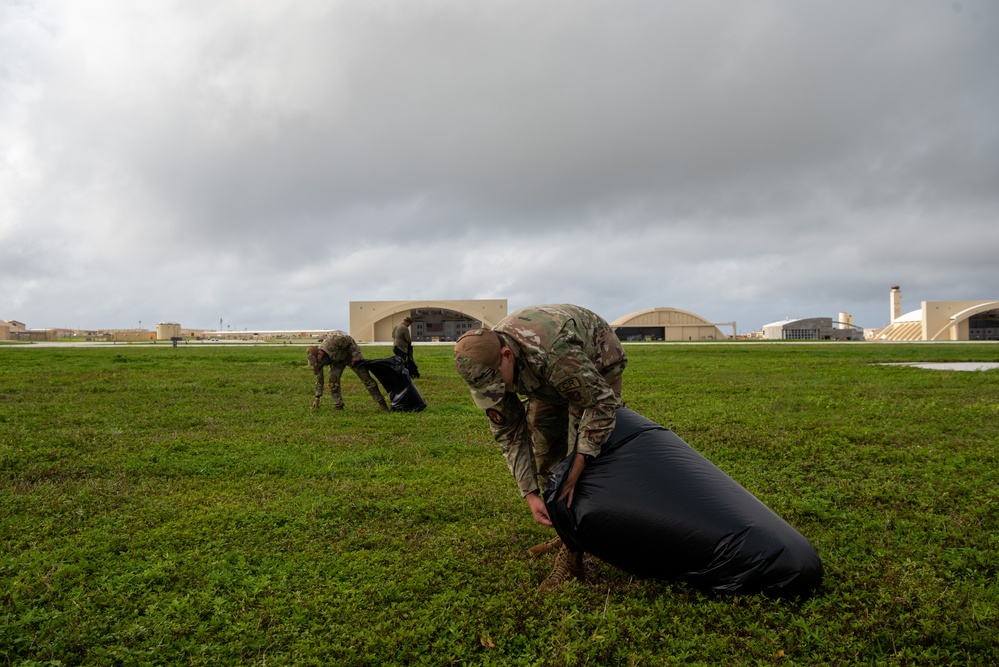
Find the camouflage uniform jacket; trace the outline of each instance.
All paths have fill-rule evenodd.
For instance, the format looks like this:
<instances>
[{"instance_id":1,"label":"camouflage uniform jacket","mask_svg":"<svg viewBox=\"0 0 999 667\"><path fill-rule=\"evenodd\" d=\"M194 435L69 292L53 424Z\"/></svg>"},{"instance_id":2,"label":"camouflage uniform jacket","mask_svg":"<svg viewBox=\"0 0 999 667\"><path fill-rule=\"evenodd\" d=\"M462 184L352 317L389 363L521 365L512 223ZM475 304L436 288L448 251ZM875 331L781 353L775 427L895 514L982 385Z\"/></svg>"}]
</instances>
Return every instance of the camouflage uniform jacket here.
<instances>
[{"instance_id":1,"label":"camouflage uniform jacket","mask_svg":"<svg viewBox=\"0 0 999 667\"><path fill-rule=\"evenodd\" d=\"M326 353L326 364L331 366L352 367L357 363L364 360L361 350L354 339L348 333L334 329L318 347ZM315 396L319 397L323 395L324 379L323 364L317 364L314 368L314 373L316 377Z\"/></svg>"},{"instance_id":2,"label":"camouflage uniform jacket","mask_svg":"<svg viewBox=\"0 0 999 667\"><path fill-rule=\"evenodd\" d=\"M516 358L515 393L552 404L562 404L579 414L577 452L595 457L615 427L615 411L622 403L603 376L614 375L619 378L628 361L619 340L605 320L589 310L573 305L560 304L528 307L512 313L492 328L513 351ZM501 446L505 457L523 495L537 490L530 433L525 422L526 412L523 403L510 393L497 406L487 411L494 437Z\"/></svg>"}]
</instances>

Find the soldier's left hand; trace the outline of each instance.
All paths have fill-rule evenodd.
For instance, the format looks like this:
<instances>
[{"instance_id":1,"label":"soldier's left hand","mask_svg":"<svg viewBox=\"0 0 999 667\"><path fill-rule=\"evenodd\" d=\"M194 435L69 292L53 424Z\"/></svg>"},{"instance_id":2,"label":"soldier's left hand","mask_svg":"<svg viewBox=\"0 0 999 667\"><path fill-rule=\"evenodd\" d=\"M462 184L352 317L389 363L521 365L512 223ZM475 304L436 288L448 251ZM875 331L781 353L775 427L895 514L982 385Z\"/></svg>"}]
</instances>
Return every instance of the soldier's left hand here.
<instances>
[{"instance_id":1,"label":"soldier's left hand","mask_svg":"<svg viewBox=\"0 0 999 667\"><path fill-rule=\"evenodd\" d=\"M565 482L563 486L563 490L558 499L567 499L566 506L571 508L574 492L574 487L585 467L585 459L582 454L576 453L572 467L568 474Z\"/></svg>"},{"instance_id":2,"label":"soldier's left hand","mask_svg":"<svg viewBox=\"0 0 999 667\"><path fill-rule=\"evenodd\" d=\"M538 523L552 528L552 523L548 514L546 507L538 492L533 492L525 496L525 500L528 504L534 518Z\"/></svg>"}]
</instances>

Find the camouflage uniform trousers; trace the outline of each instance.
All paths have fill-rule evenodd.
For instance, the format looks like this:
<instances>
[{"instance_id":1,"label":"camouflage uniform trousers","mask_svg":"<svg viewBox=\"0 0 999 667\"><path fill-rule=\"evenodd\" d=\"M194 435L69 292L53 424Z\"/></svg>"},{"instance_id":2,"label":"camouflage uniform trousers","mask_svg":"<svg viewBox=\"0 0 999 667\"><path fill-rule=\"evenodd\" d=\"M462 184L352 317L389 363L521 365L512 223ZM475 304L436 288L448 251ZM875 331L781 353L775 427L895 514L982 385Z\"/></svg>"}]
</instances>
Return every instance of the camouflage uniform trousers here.
<instances>
[{"instance_id":1,"label":"camouflage uniform trousers","mask_svg":"<svg viewBox=\"0 0 999 667\"><path fill-rule=\"evenodd\" d=\"M334 408L339 409L344 407L341 388L341 377L345 368L349 367L358 377L374 401L379 404L385 404L385 400L380 391L377 384L366 369L362 366L351 366L341 363L332 363L329 368L329 378L328 383L330 395Z\"/></svg>"},{"instance_id":2,"label":"camouflage uniform trousers","mask_svg":"<svg viewBox=\"0 0 999 667\"><path fill-rule=\"evenodd\" d=\"M583 413L583 407L576 404L555 404L535 398L525 398L524 402L526 410L526 417L532 440L532 448L536 464L538 487L543 490L553 469L574 450L578 429L578 425ZM622 394L622 378L626 363L622 362L603 369L601 376L620 401Z\"/></svg>"}]
</instances>

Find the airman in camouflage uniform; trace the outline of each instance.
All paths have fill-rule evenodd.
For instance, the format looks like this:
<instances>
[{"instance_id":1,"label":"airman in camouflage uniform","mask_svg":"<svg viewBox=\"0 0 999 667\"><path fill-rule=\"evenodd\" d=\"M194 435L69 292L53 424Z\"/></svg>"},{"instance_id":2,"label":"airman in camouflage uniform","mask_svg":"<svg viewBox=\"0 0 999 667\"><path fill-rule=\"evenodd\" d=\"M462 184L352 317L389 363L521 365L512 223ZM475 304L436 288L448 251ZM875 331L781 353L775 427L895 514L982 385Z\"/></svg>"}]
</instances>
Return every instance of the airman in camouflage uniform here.
<instances>
[{"instance_id":1,"label":"airman in camouflage uniform","mask_svg":"<svg viewBox=\"0 0 999 667\"><path fill-rule=\"evenodd\" d=\"M571 504L575 482L584 469L587 458L596 457L615 426L615 410L621 406L622 375L628 361L622 345L606 321L598 315L580 306L560 304L528 307L508 315L491 330L478 329L465 333L455 345L454 367L470 387L474 403L486 411L494 437L500 445L509 468L536 521L548 526L552 525L539 491L551 470L575 448L575 459L561 495ZM547 589L569 576L582 577L582 553L569 553L563 545L556 562L556 569L541 587ZM523 402L517 394L528 397Z\"/></svg>"},{"instance_id":2,"label":"airman in camouflage uniform","mask_svg":"<svg viewBox=\"0 0 999 667\"><path fill-rule=\"evenodd\" d=\"M354 339L345 332L337 330L331 332L319 346L311 346L307 348L307 358L315 376L315 397L312 408L318 408L324 387L324 366L329 364L329 387L334 409L343 409L344 404L341 392L341 376L345 367L350 367L359 378L373 399L383 411L390 411L375 381L364 367L356 365L364 359L359 347Z\"/></svg>"}]
</instances>

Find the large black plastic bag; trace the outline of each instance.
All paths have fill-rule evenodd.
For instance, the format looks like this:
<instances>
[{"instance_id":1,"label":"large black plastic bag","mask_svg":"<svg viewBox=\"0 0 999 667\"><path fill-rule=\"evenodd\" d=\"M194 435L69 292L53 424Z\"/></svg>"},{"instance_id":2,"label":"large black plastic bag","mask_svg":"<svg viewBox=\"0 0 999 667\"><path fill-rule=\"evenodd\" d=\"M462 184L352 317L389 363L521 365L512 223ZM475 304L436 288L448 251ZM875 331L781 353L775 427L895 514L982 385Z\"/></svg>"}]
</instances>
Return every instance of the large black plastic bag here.
<instances>
[{"instance_id":1,"label":"large black plastic bag","mask_svg":"<svg viewBox=\"0 0 999 667\"><path fill-rule=\"evenodd\" d=\"M616 427L598 457L590 461L575 486L572 508L557 499L572 462L572 456L560 463L549 477L544 494L549 515L560 537L573 550L582 550L637 576L686 581L695 587L726 593L761 593L775 597L809 596L822 581L822 566L817 552L800 533L671 431L624 407L617 411Z\"/></svg>"},{"instance_id":2,"label":"large black plastic bag","mask_svg":"<svg viewBox=\"0 0 999 667\"><path fill-rule=\"evenodd\" d=\"M388 393L392 411L423 411L426 407L426 403L413 382L406 368L406 361L398 357L394 356L389 358L365 360L359 363L365 368L380 382Z\"/></svg>"}]
</instances>

